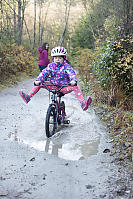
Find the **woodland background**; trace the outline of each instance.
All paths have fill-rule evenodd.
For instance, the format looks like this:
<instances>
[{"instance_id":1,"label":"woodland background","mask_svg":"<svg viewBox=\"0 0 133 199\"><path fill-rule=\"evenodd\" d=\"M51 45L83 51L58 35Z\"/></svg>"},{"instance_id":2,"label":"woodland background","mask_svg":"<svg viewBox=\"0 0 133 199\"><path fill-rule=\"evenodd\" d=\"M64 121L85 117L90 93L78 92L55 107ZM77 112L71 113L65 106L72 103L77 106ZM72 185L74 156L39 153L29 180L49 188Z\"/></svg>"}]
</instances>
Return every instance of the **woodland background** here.
<instances>
[{"instance_id":1,"label":"woodland background","mask_svg":"<svg viewBox=\"0 0 133 199\"><path fill-rule=\"evenodd\" d=\"M103 119L106 121L113 121L111 125L111 130L115 146L120 148L120 160L124 160L126 158L132 161L133 119L133 36L133 0L0 0L0 82L2 88L18 81L27 76L35 76L39 74L38 65L38 54L37 47L47 40L50 46L49 54L53 46L62 45L68 49L68 57L73 67L77 68L79 81L82 83L82 89L85 95L89 93L93 99L93 105L104 108L104 115Z\"/></svg>"}]
</instances>

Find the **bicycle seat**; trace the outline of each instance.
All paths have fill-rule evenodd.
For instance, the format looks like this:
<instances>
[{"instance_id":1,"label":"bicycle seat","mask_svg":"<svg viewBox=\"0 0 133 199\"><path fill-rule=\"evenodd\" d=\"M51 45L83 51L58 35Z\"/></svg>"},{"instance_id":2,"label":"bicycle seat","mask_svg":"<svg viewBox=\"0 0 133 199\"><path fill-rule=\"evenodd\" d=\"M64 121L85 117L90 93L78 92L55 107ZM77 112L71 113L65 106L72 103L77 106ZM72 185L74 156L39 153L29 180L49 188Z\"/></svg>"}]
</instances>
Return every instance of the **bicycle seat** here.
<instances>
[{"instance_id":1,"label":"bicycle seat","mask_svg":"<svg viewBox=\"0 0 133 199\"><path fill-rule=\"evenodd\" d=\"M65 95L66 94L64 94L61 92L60 92L56 95L59 97L61 97Z\"/></svg>"}]
</instances>

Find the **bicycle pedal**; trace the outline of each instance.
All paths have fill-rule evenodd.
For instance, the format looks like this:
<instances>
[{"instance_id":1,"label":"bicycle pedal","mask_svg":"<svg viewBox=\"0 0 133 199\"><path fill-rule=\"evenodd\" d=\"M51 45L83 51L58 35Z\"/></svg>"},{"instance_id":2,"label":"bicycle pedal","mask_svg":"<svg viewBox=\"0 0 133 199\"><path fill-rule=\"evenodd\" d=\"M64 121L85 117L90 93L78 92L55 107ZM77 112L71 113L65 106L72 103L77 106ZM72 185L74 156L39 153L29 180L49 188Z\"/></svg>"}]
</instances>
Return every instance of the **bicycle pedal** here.
<instances>
[{"instance_id":1,"label":"bicycle pedal","mask_svg":"<svg viewBox=\"0 0 133 199\"><path fill-rule=\"evenodd\" d=\"M70 120L66 119L64 119L63 122L65 124L69 124L70 122Z\"/></svg>"}]
</instances>

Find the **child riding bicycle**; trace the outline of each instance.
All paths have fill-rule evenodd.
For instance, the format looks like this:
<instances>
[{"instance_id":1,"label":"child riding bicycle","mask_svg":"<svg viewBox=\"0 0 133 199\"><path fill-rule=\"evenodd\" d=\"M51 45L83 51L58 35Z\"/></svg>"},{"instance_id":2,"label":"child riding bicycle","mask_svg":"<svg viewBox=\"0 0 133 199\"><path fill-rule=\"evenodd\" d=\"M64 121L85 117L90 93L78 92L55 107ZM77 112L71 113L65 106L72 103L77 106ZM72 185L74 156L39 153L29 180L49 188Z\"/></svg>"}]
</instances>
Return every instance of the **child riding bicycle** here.
<instances>
[{"instance_id":1,"label":"child riding bicycle","mask_svg":"<svg viewBox=\"0 0 133 199\"><path fill-rule=\"evenodd\" d=\"M92 101L91 97L88 96L86 100L84 99L81 91L79 86L77 86L77 80L75 72L71 65L66 62L66 55L67 53L65 48L63 47L58 46L58 47L53 48L51 52L51 56L53 57L53 62L48 65L39 75L34 83L35 86L33 88L30 92L29 94L25 94L22 90L18 92L26 103L28 103L31 99L40 89L41 88L46 88L41 86L40 85L41 82L45 82L45 84L52 84L60 86L62 84L69 84L72 86L62 88L60 92L64 94L67 94L73 91L75 92L76 96L80 103L83 110L83 111L87 110ZM53 89L59 89L57 88L53 87L55 88Z\"/></svg>"}]
</instances>

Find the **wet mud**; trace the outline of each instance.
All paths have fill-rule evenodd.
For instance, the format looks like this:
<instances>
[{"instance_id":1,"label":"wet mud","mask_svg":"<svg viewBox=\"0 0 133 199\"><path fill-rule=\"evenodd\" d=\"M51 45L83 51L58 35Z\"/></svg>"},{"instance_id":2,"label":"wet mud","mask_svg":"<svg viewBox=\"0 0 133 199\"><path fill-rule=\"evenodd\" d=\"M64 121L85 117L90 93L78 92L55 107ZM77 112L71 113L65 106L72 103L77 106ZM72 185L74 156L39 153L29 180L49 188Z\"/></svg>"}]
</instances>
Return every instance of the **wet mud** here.
<instances>
[{"instance_id":1,"label":"wet mud","mask_svg":"<svg viewBox=\"0 0 133 199\"><path fill-rule=\"evenodd\" d=\"M69 94L63 97L63 99L66 105L66 111L70 121L69 125L60 126L57 133L52 138L48 139L45 134L45 130L44 125L46 113L49 103L49 98L48 91L41 89L32 99L28 105L24 103L18 93L19 89L24 89L26 92L31 90L34 80L32 79L23 82L13 87L0 92L0 165L0 198L10 198L41 199L45 197L48 199L58 198L59 199L69 199L67 198L78 199L86 198L91 199L99 199L101 198L110 199L114 198L113 190L117 188L112 182L117 180L119 173L117 166L113 162L113 158L110 154L111 148L110 138L107 134L107 130L96 115L93 109L93 106L90 106L89 111L83 112L77 99L74 93ZM123 195L123 199L129 198L129 192L127 195ZM120 198L122 199L120 195L115 195L115 199ZM104 152L108 149L106 154Z\"/></svg>"}]
</instances>

